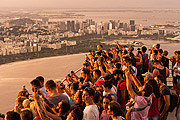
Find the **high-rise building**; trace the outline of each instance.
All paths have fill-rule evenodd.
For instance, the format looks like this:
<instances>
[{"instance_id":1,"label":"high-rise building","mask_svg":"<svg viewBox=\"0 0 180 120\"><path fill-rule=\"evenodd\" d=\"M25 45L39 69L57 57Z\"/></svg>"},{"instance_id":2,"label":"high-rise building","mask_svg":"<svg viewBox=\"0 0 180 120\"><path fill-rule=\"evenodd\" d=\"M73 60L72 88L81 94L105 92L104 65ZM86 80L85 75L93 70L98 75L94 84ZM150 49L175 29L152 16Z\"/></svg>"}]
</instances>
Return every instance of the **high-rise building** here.
<instances>
[{"instance_id":1,"label":"high-rise building","mask_svg":"<svg viewBox=\"0 0 180 120\"><path fill-rule=\"evenodd\" d=\"M71 31L71 21L67 21L67 30L70 31Z\"/></svg>"},{"instance_id":2,"label":"high-rise building","mask_svg":"<svg viewBox=\"0 0 180 120\"><path fill-rule=\"evenodd\" d=\"M135 31L135 25L131 25L130 30L131 31Z\"/></svg>"},{"instance_id":3,"label":"high-rise building","mask_svg":"<svg viewBox=\"0 0 180 120\"><path fill-rule=\"evenodd\" d=\"M130 20L130 25L135 25L135 20Z\"/></svg>"},{"instance_id":4,"label":"high-rise building","mask_svg":"<svg viewBox=\"0 0 180 120\"><path fill-rule=\"evenodd\" d=\"M110 20L110 22L112 25L112 29L115 29L116 23L114 20Z\"/></svg>"},{"instance_id":5,"label":"high-rise building","mask_svg":"<svg viewBox=\"0 0 180 120\"><path fill-rule=\"evenodd\" d=\"M123 31L127 31L128 27L127 23L125 23L123 27Z\"/></svg>"},{"instance_id":6,"label":"high-rise building","mask_svg":"<svg viewBox=\"0 0 180 120\"><path fill-rule=\"evenodd\" d=\"M71 21L71 31L73 31L74 33L75 29L75 21Z\"/></svg>"},{"instance_id":7,"label":"high-rise building","mask_svg":"<svg viewBox=\"0 0 180 120\"><path fill-rule=\"evenodd\" d=\"M123 28L123 23L120 23L119 26L119 28Z\"/></svg>"}]
</instances>

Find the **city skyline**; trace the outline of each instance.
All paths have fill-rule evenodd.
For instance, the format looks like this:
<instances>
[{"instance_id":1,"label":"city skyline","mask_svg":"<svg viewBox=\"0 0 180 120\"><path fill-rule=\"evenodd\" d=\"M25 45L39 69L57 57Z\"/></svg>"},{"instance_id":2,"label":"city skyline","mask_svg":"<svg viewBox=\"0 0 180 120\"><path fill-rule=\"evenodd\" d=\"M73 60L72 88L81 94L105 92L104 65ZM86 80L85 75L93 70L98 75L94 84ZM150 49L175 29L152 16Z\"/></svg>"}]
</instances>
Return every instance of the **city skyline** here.
<instances>
[{"instance_id":1,"label":"city skyline","mask_svg":"<svg viewBox=\"0 0 180 120\"><path fill-rule=\"evenodd\" d=\"M97 0L99 1L95 0L50 0L52 1L46 0L26 0L26 2L23 0L1 0L0 5L0 7L17 8L117 8L154 8L158 9L166 8L173 9L178 9L180 8L179 3L180 5L180 1L178 0L171 0L173 1L165 0L153 0L149 1L145 0Z\"/></svg>"}]
</instances>

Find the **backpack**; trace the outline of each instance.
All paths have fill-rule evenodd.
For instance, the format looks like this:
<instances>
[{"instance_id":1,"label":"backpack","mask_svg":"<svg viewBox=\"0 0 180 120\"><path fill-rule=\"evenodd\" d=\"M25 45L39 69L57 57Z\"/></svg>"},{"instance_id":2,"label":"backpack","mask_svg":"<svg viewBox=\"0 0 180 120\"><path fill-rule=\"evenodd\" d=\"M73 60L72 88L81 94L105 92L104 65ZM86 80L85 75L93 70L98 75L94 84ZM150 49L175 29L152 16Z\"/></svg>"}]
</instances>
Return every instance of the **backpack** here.
<instances>
[{"instance_id":1,"label":"backpack","mask_svg":"<svg viewBox=\"0 0 180 120\"><path fill-rule=\"evenodd\" d=\"M169 112L173 112L174 108L177 106L178 102L178 95L175 93L171 91L170 92L170 105L168 109Z\"/></svg>"},{"instance_id":2,"label":"backpack","mask_svg":"<svg viewBox=\"0 0 180 120\"><path fill-rule=\"evenodd\" d=\"M147 72L149 68L149 61L148 54L142 54L143 60L143 73Z\"/></svg>"}]
</instances>

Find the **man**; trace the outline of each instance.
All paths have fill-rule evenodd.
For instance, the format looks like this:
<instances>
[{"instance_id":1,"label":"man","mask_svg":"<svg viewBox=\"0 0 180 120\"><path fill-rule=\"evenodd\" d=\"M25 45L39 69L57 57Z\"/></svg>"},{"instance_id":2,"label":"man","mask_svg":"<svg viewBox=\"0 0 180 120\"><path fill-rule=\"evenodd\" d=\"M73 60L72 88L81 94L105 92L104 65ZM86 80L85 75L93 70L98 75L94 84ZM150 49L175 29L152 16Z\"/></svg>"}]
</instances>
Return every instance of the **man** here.
<instances>
[{"instance_id":1,"label":"man","mask_svg":"<svg viewBox=\"0 0 180 120\"><path fill-rule=\"evenodd\" d=\"M93 71L93 77L96 83L99 79L103 80L103 77L101 75L101 71L97 69Z\"/></svg>"},{"instance_id":2,"label":"man","mask_svg":"<svg viewBox=\"0 0 180 120\"><path fill-rule=\"evenodd\" d=\"M143 73L144 73L148 72L149 68L149 57L147 53L146 54L147 48L144 46L143 45L142 50L143 64Z\"/></svg>"},{"instance_id":3,"label":"man","mask_svg":"<svg viewBox=\"0 0 180 120\"><path fill-rule=\"evenodd\" d=\"M59 94L57 91L56 87L56 83L52 80L48 80L45 84L45 86L50 95L51 96L46 99L51 102L55 105L59 105L57 104L63 100L67 101L69 104L69 100L67 96L63 94ZM45 106L47 110L48 111L53 112L46 106Z\"/></svg>"},{"instance_id":4,"label":"man","mask_svg":"<svg viewBox=\"0 0 180 120\"><path fill-rule=\"evenodd\" d=\"M97 44L97 50L101 53L102 53L103 47L103 46L99 44L98 46Z\"/></svg>"},{"instance_id":5,"label":"man","mask_svg":"<svg viewBox=\"0 0 180 120\"><path fill-rule=\"evenodd\" d=\"M117 84L117 101L121 106L122 109L125 113L125 106L127 102L127 99L125 99L125 96L128 95L127 92L126 83L124 79L123 78L123 72L120 70L115 70L113 73L115 80L115 81L119 82Z\"/></svg>"},{"instance_id":6,"label":"man","mask_svg":"<svg viewBox=\"0 0 180 120\"><path fill-rule=\"evenodd\" d=\"M168 68L161 65L159 61L155 60L153 63L153 65L155 69L153 71L153 78L161 74L161 76L162 74L164 78L164 82L167 86L167 83L166 78L169 77L169 69Z\"/></svg>"},{"instance_id":7,"label":"man","mask_svg":"<svg viewBox=\"0 0 180 120\"><path fill-rule=\"evenodd\" d=\"M37 79L35 79L30 82L31 86L33 92L35 92L36 89L37 91L40 90L41 86L40 81Z\"/></svg>"},{"instance_id":8,"label":"man","mask_svg":"<svg viewBox=\"0 0 180 120\"><path fill-rule=\"evenodd\" d=\"M83 92L82 99L84 103L85 101L86 106L83 112L83 120L99 120L99 111L97 105L94 103L93 98L94 100L93 96L95 95L95 92L93 88L87 87Z\"/></svg>"},{"instance_id":9,"label":"man","mask_svg":"<svg viewBox=\"0 0 180 120\"><path fill-rule=\"evenodd\" d=\"M130 65L132 69L133 69L135 77L137 74L137 68L132 65L132 61L131 61L130 57L126 57L128 56L124 57L123 58L123 65L122 69L123 71L127 70Z\"/></svg>"},{"instance_id":10,"label":"man","mask_svg":"<svg viewBox=\"0 0 180 120\"><path fill-rule=\"evenodd\" d=\"M44 93L46 97L50 95L46 90L44 86L44 77L40 76L36 77L36 80L37 78L40 82L40 86L41 85L40 91Z\"/></svg>"},{"instance_id":11,"label":"man","mask_svg":"<svg viewBox=\"0 0 180 120\"><path fill-rule=\"evenodd\" d=\"M6 113L5 120L21 120L20 115L16 112L10 111Z\"/></svg>"},{"instance_id":12,"label":"man","mask_svg":"<svg viewBox=\"0 0 180 120\"><path fill-rule=\"evenodd\" d=\"M170 105L170 91L168 87L164 84L164 77L161 75L157 75L159 76L155 77L155 79L157 83L160 87L160 95L159 104L159 108L160 116L161 120L166 120L168 115L168 109Z\"/></svg>"}]
</instances>

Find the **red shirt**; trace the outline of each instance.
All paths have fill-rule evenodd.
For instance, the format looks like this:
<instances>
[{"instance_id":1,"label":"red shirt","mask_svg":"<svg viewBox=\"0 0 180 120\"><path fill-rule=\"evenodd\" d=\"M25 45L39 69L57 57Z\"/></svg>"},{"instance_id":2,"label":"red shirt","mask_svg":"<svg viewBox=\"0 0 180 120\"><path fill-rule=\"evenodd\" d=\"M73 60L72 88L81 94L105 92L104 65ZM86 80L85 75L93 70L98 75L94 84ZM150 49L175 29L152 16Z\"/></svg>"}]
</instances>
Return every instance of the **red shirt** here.
<instances>
[{"instance_id":1,"label":"red shirt","mask_svg":"<svg viewBox=\"0 0 180 120\"><path fill-rule=\"evenodd\" d=\"M150 117L154 117L159 115L158 105L159 101L159 98L157 98L153 97L152 100L152 104L148 113L149 118Z\"/></svg>"},{"instance_id":2,"label":"red shirt","mask_svg":"<svg viewBox=\"0 0 180 120\"><path fill-rule=\"evenodd\" d=\"M119 82L118 80L117 89L117 97L118 101L117 99L118 103L121 98L121 90L125 90L125 96L127 96L127 89L125 80L120 80ZM121 107L125 107L126 103L129 101L125 99L124 100L121 105ZM132 80L131 83L134 87L135 85L133 81ZM123 82L120 81L124 81L125 82ZM122 83L120 84L120 83L120 82ZM120 85L119 87L119 83Z\"/></svg>"}]
</instances>

